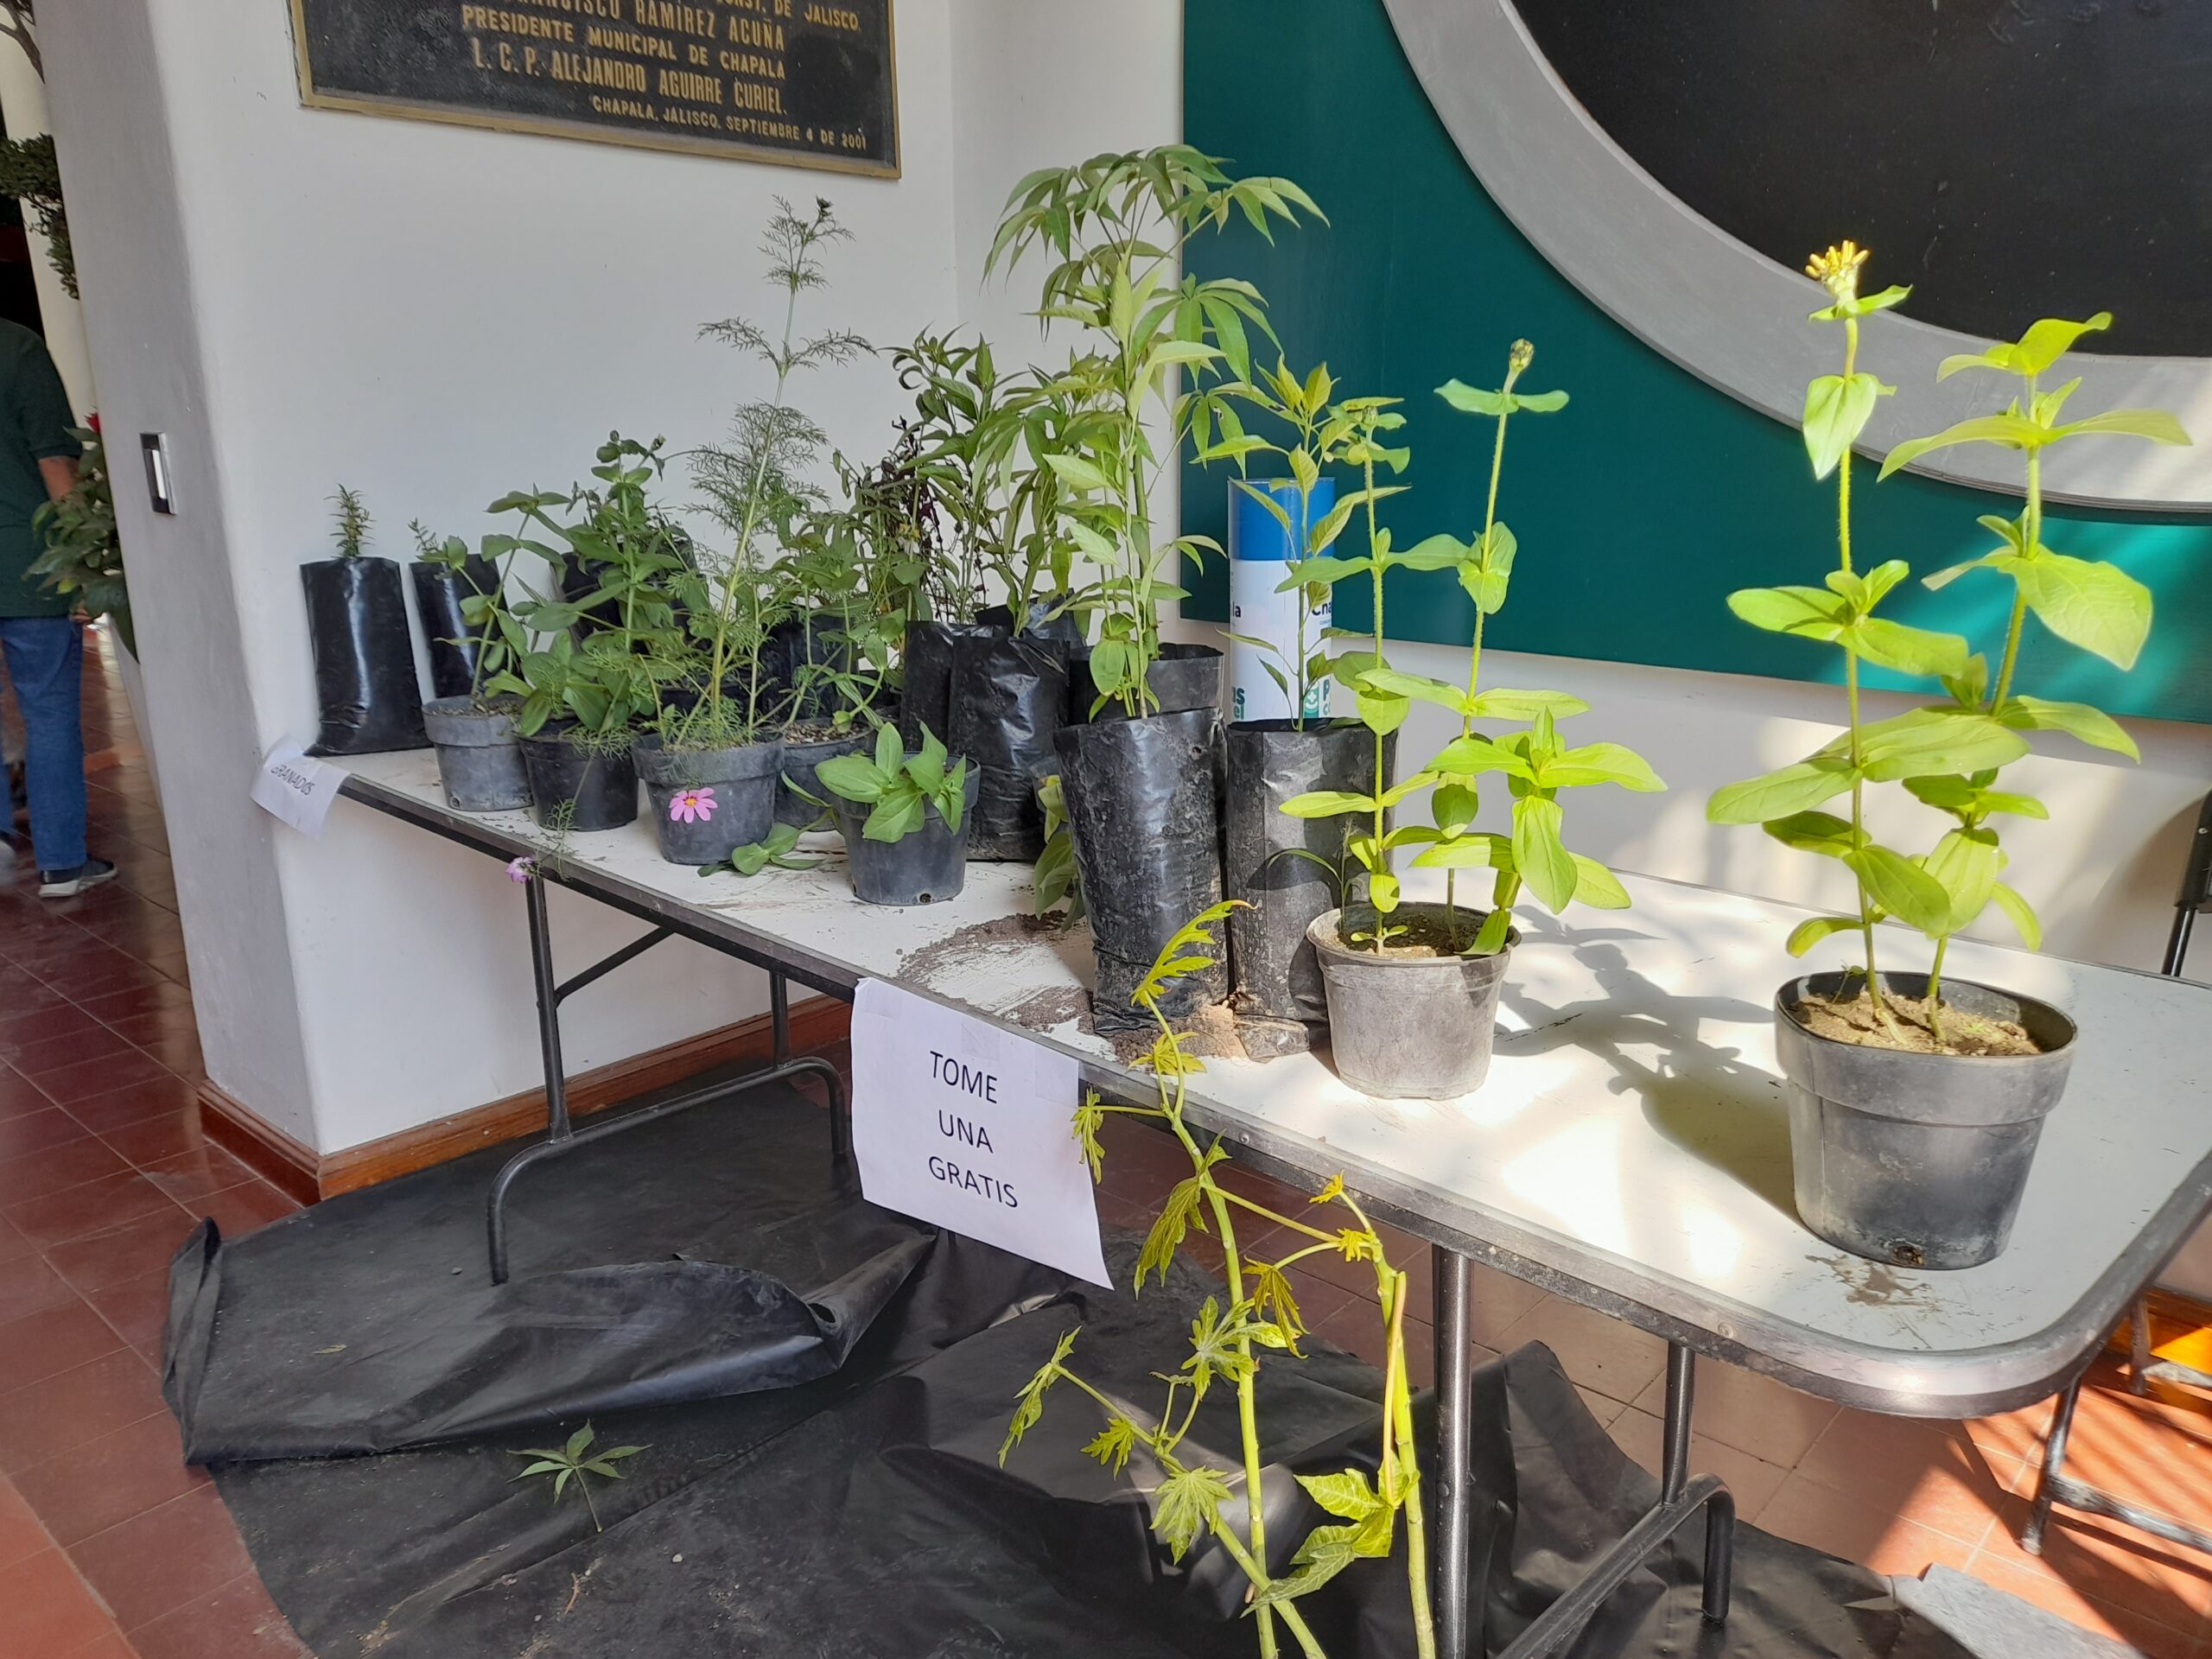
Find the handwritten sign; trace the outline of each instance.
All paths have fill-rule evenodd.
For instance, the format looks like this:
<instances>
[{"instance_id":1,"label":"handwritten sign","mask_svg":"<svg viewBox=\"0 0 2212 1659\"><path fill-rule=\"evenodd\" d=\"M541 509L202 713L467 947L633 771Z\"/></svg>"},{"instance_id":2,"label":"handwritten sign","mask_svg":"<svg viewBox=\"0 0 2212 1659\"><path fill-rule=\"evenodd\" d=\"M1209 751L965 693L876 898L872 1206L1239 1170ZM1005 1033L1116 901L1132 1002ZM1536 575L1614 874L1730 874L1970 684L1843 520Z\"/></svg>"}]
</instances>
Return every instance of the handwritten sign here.
<instances>
[{"instance_id":1,"label":"handwritten sign","mask_svg":"<svg viewBox=\"0 0 2212 1659\"><path fill-rule=\"evenodd\" d=\"M302 99L306 105L892 176L900 172L891 0L292 0Z\"/></svg>"},{"instance_id":2,"label":"handwritten sign","mask_svg":"<svg viewBox=\"0 0 2212 1659\"><path fill-rule=\"evenodd\" d=\"M1033 1041L876 980L858 986L851 1027L855 1147L867 1198L887 1208L934 1223L1098 1284L1107 1285L1091 1179L1071 1129L1079 1088L1076 1061Z\"/></svg>"},{"instance_id":3,"label":"handwritten sign","mask_svg":"<svg viewBox=\"0 0 2212 1659\"><path fill-rule=\"evenodd\" d=\"M342 768L304 754L295 742L281 742L265 760L251 789L251 798L270 813L310 837L319 836L346 774Z\"/></svg>"}]
</instances>

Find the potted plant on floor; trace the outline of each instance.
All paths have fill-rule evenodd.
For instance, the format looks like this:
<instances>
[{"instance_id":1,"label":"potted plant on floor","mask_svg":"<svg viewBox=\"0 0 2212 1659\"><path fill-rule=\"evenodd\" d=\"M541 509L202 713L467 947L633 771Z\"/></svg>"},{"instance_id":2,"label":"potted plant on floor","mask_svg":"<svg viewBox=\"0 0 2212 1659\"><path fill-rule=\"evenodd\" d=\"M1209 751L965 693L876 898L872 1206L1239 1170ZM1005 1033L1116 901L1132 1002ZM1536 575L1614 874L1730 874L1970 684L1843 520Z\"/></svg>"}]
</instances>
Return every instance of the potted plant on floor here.
<instances>
[{"instance_id":1,"label":"potted plant on floor","mask_svg":"<svg viewBox=\"0 0 2212 1659\"><path fill-rule=\"evenodd\" d=\"M741 318L715 323L703 331L760 362L772 378L770 396L739 405L728 442L702 450L693 469L709 512L733 539L728 555L677 577L677 593L690 617L690 701L663 707L656 724L648 769L669 791L666 823L683 833L680 862L718 865L740 847L764 843L774 827L784 760L782 729L791 705L791 691L764 659L778 622L783 589L772 570L773 548L788 543L820 497L804 475L823 446L823 434L790 399L792 378L800 372L849 361L869 349L858 336L838 330L801 341L796 332L800 296L828 285L822 258L827 249L850 238L825 200L804 216L779 197L760 248L770 262L768 283L785 301L780 329L773 334ZM683 800L711 800L713 816L702 825L673 816Z\"/></svg>"},{"instance_id":2,"label":"potted plant on floor","mask_svg":"<svg viewBox=\"0 0 2212 1659\"><path fill-rule=\"evenodd\" d=\"M1381 452L1361 446L1370 406L1334 402L1334 381L1323 365L1301 379L1280 363L1274 372L1227 391L1289 430L1275 443L1248 432L1223 435L1201 459L1233 458L1242 470L1256 454L1281 456L1287 478L1232 482L1232 536L1248 521L1281 541L1285 575L1277 591L1293 595L1295 621L1290 652L1263 639L1231 636L1258 651L1292 713L1286 717L1232 721L1226 728L1224 891L1241 906L1229 913L1230 998L1245 1050L1255 1058L1305 1050L1328 1020L1319 959L1306 932L1314 918L1338 905L1348 823L1340 818L1292 816L1282 810L1292 799L1321 791L1357 795L1389 766L1395 740L1357 719L1331 719L1314 712L1332 671L1326 641L1335 634L1315 620L1332 594L1336 569L1322 563L1371 491L1394 493L1372 482L1342 499L1323 469L1359 457L1370 474Z\"/></svg>"},{"instance_id":3,"label":"potted plant on floor","mask_svg":"<svg viewBox=\"0 0 2212 1659\"><path fill-rule=\"evenodd\" d=\"M1438 394L1456 409L1497 420L1484 527L1468 542L1439 534L1399 554L1377 535L1371 494L1367 505L1370 557L1356 563L1372 581L1378 620L1388 569L1452 570L1474 606L1467 685L1401 672L1384 662L1379 620L1371 652L1340 657L1336 671L1357 691L1362 717L1382 736L1402 724L1415 699L1438 704L1459 715L1460 731L1412 776L1393 785L1380 757L1370 791L1351 796L1321 791L1290 801L1285 810L1300 817L1356 813L1366 820L1348 842L1352 859L1366 874L1365 903L1318 917L1309 928L1327 992L1332 1055L1338 1073L1364 1093L1445 1099L1472 1092L1486 1077L1494 1040L1496 1010L1514 944L1513 907L1526 895L1558 912L1573 901L1618 909L1629 895L1601 864L1564 846L1561 790L1607 784L1643 791L1664 787L1643 759L1617 743L1565 744L1556 721L1587 710L1581 701L1559 692L1486 688L1480 683L1484 624L1503 607L1519 544L1497 512L1507 426L1512 415L1563 408L1567 394L1517 391L1535 351L1524 340L1512 345L1502 387L1488 391L1451 381ZM1420 846L1414 865L1447 872L1444 902L1405 904L1391 858L1403 846ZM1510 833L1477 830L1481 779L1503 774L1511 802ZM1488 910L1462 906L1456 890L1459 870L1489 868L1494 881ZM1430 789L1430 823L1389 826L1389 810L1423 787ZM1518 729L1478 731L1497 721L1524 722Z\"/></svg>"},{"instance_id":4,"label":"potted plant on floor","mask_svg":"<svg viewBox=\"0 0 2212 1659\"><path fill-rule=\"evenodd\" d=\"M1093 1014L1106 1028L1132 1025L1129 995L1182 920L1219 900L1217 653L1207 666L1214 690L1204 706L1168 712L1154 672L1164 661L1157 607L1181 592L1172 582L1172 562L1211 545L1191 537L1156 537L1151 512L1162 474L1193 436L1204 446L1237 419L1219 381L1249 379L1248 326L1269 334L1260 296L1244 282L1175 276L1184 243L1239 212L1262 231L1319 213L1304 192L1283 179L1230 179L1215 159L1180 144L1034 173L1016 188L997 232L986 270L1040 248L1054 260L1042 280L1040 315L1075 324L1085 339L1048 385L1070 404L1069 448L1045 458L1071 493L1067 532L1100 572L1086 602L1099 621L1088 668L1096 695L1090 711L1118 716L1065 728L1054 740L1097 960ZM1226 976L1218 968L1178 982L1171 992L1178 1016L1226 995Z\"/></svg>"},{"instance_id":5,"label":"potted plant on floor","mask_svg":"<svg viewBox=\"0 0 2212 1659\"><path fill-rule=\"evenodd\" d=\"M879 730L873 754L850 753L823 761L817 776L833 798L833 809L847 844L848 870L855 896L867 903L905 906L942 901L957 896L964 886L968 819L976 798L978 779L965 759L951 760L943 743L925 729L918 749L908 751L895 728L887 725Z\"/></svg>"},{"instance_id":6,"label":"potted plant on floor","mask_svg":"<svg viewBox=\"0 0 2212 1659\"><path fill-rule=\"evenodd\" d=\"M442 696L424 705L424 723L436 753L442 788L449 805L461 811L484 812L527 808L532 799L517 726L521 698L492 690L531 647L527 632L505 603L505 582L515 555L529 545L521 537L486 536L480 555L471 555L461 538L418 537L424 564L442 572L439 591L458 593L459 638L444 643L467 661L468 672L459 692ZM496 514L517 510L517 498L504 498L487 509Z\"/></svg>"},{"instance_id":7,"label":"potted plant on floor","mask_svg":"<svg viewBox=\"0 0 2212 1659\"><path fill-rule=\"evenodd\" d=\"M923 542L917 613L905 628L901 726L912 743L925 727L942 732L979 774L979 794L970 830L970 856L981 860L1034 860L1045 841L1033 779L1052 761L1053 734L1069 720L1071 648L1081 637L1065 607L1074 546L1062 524L1065 487L1047 463L1065 421L1065 404L1034 374L1001 376L989 346L926 333L894 354L902 383L915 397L915 473L925 489L932 532ZM1005 602L983 602L994 584Z\"/></svg>"},{"instance_id":8,"label":"potted plant on floor","mask_svg":"<svg viewBox=\"0 0 2212 1659\"><path fill-rule=\"evenodd\" d=\"M1719 823L1758 823L1784 844L1843 863L1857 889L1851 913L1810 918L1787 942L1796 956L1832 938L1852 937L1860 958L1843 971L1803 975L1783 985L1775 1000L1776 1045L1789 1090L1796 1193L1802 1219L1827 1241L1872 1260L1915 1268L1964 1268L1993 1259L2006 1246L2044 1118L2059 1103L2077 1036L2064 1012L2022 994L1942 977L1948 941L1994 905L2033 949L2040 929L2025 900L2005 882L1999 819L2048 816L2034 797L1998 787L2002 770L2028 751L2022 732L2052 731L2134 758L2133 742L2099 709L2023 693L2016 685L2026 618L2124 669L2133 664L2152 620L2150 593L2112 565L2056 552L2045 543L2041 458L2054 445L2104 434L2186 444L2189 435L2165 411L2122 409L2067 422L2060 415L2079 380L2044 391L2040 382L2079 336L2110 321L2039 321L2018 341L1946 359L1938 375L1993 370L2023 382L2010 407L1892 448L1882 476L1933 450L1964 442L1991 442L2024 455L2024 512L1980 520L1999 543L1990 553L1926 579L1937 588L1980 569L2009 577L2014 590L1995 671L1957 635L1918 630L1875 613L1910 574L1902 560L1859 569L1851 537L1852 448L1885 387L1858 365L1860 320L1904 300L1906 288L1859 294L1866 251L1848 242L1815 256L1808 268L1832 301L1813 318L1844 327L1843 372L1811 383L1802 428L1816 478L1837 477L1839 564L1821 587L1744 590L1729 598L1736 615L1763 629L1838 645L1844 654L1847 731L1801 762L1715 792L1707 816ZM1866 827L1867 786L1893 783L1952 823L1928 854L1906 854L1879 843ZM1948 699L1880 721L1861 718L1860 663L1939 679ZM1919 931L1936 945L1928 972L1898 972L1877 962L1878 929L1891 918ZM1849 817L1821 809L1847 792Z\"/></svg>"}]
</instances>

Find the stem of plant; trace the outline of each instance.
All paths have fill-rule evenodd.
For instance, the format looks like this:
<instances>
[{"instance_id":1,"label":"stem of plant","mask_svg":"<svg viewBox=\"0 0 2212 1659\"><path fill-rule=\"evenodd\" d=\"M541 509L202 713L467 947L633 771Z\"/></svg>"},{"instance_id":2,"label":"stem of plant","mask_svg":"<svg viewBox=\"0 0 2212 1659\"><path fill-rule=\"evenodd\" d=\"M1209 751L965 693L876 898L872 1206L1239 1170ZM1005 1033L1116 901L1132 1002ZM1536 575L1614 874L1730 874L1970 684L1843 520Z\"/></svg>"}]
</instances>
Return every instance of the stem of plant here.
<instances>
[{"instance_id":1,"label":"stem of plant","mask_svg":"<svg viewBox=\"0 0 2212 1659\"><path fill-rule=\"evenodd\" d=\"M1363 507L1371 566L1374 656L1377 667L1383 662L1384 632L1384 574L1377 551L1377 529L1374 498L1375 468L1371 438L1363 466ZM1374 875L1387 872L1389 856L1386 846L1385 810L1381 803L1387 788L1384 735L1376 732L1374 759L1374 857L1380 868L1370 871L1370 902ZM1383 952L1382 910L1376 905L1373 950L1379 957Z\"/></svg>"}]
</instances>

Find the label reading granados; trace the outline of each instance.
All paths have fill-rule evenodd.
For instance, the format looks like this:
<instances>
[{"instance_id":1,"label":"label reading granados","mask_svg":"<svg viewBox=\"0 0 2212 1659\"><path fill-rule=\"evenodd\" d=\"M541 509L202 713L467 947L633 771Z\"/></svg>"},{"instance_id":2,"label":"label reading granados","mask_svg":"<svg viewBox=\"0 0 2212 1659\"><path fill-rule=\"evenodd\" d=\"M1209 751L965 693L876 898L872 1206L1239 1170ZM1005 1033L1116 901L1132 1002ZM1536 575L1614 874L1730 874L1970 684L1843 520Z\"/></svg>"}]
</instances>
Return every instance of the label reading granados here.
<instances>
[{"instance_id":1,"label":"label reading granados","mask_svg":"<svg viewBox=\"0 0 2212 1659\"><path fill-rule=\"evenodd\" d=\"M895 176L899 169L892 0L292 0L303 101L314 106L418 118Z\"/></svg>"}]
</instances>

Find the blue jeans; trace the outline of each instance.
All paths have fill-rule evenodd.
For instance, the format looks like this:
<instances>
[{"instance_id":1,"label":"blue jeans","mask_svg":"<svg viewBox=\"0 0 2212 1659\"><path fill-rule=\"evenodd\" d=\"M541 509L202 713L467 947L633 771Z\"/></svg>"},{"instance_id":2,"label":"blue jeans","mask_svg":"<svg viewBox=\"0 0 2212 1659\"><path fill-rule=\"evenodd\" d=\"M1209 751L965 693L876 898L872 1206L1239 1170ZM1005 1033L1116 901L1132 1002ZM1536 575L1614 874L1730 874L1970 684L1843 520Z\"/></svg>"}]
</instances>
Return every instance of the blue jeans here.
<instances>
[{"instance_id":1,"label":"blue jeans","mask_svg":"<svg viewBox=\"0 0 2212 1659\"><path fill-rule=\"evenodd\" d=\"M86 791L80 715L81 629L69 618L0 618L0 649L25 726L31 834L40 869L70 870L86 862Z\"/></svg>"}]
</instances>

